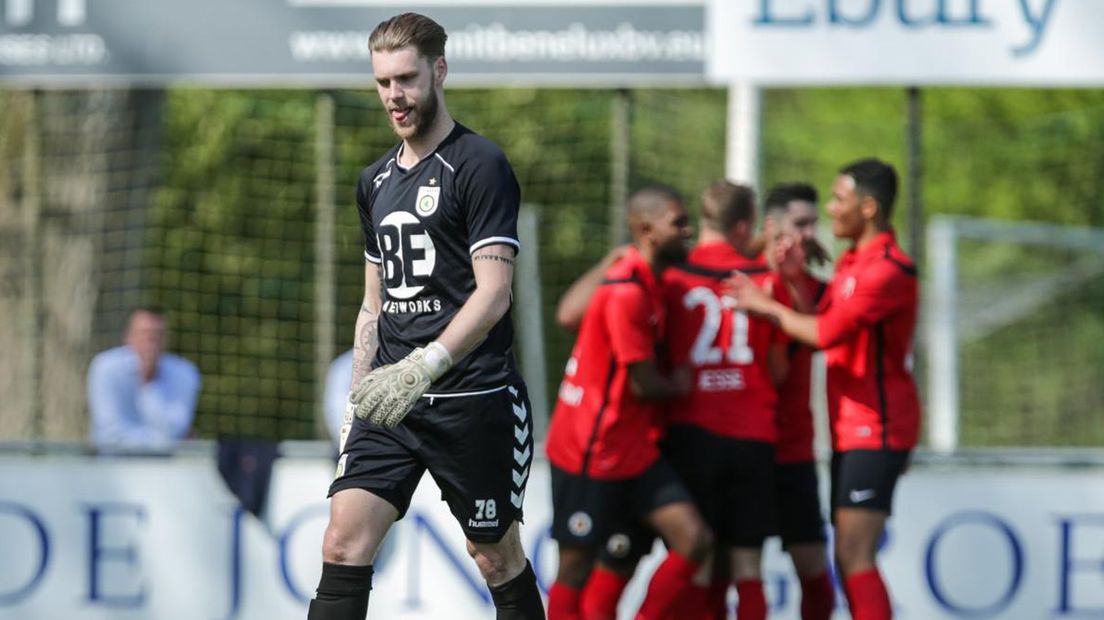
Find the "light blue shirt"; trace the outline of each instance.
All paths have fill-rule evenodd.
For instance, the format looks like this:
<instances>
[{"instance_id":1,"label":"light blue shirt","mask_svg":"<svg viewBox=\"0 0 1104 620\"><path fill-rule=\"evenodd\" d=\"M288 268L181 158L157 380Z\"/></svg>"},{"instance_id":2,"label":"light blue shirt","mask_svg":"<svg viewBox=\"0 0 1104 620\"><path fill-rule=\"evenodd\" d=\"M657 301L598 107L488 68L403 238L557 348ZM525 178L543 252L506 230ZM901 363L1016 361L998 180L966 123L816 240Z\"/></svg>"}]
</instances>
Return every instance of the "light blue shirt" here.
<instances>
[{"instance_id":1,"label":"light blue shirt","mask_svg":"<svg viewBox=\"0 0 1104 620\"><path fill-rule=\"evenodd\" d=\"M92 360L88 374L88 396L91 413L90 440L99 448L114 448L163 450L171 448L189 434L201 385L200 373L194 363L175 355L164 352L159 360L157 376L148 383L141 383L139 357L130 347L120 346L97 354Z\"/></svg>"},{"instance_id":2,"label":"light blue shirt","mask_svg":"<svg viewBox=\"0 0 1104 620\"><path fill-rule=\"evenodd\" d=\"M335 447L340 440L340 430L343 424L345 409L350 389L352 377L353 351L349 350L332 361L327 372L324 397L326 425Z\"/></svg>"}]
</instances>

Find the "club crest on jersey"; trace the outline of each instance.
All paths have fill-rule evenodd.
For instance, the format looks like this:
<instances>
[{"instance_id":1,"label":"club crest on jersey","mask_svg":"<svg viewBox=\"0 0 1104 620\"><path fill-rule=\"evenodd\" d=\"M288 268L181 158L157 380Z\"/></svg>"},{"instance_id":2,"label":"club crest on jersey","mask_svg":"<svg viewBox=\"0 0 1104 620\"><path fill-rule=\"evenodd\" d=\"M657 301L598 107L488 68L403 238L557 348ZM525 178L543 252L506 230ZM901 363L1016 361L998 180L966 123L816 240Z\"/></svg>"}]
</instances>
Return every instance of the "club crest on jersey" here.
<instances>
[{"instance_id":1,"label":"club crest on jersey","mask_svg":"<svg viewBox=\"0 0 1104 620\"><path fill-rule=\"evenodd\" d=\"M857 284L855 276L849 276L844 282L840 295L845 299L849 299L854 293Z\"/></svg>"},{"instance_id":2,"label":"club crest on jersey","mask_svg":"<svg viewBox=\"0 0 1104 620\"><path fill-rule=\"evenodd\" d=\"M418 216L423 217L427 217L433 214L437 209L439 202L441 188L438 186L419 186L416 199L415 210Z\"/></svg>"}]
</instances>

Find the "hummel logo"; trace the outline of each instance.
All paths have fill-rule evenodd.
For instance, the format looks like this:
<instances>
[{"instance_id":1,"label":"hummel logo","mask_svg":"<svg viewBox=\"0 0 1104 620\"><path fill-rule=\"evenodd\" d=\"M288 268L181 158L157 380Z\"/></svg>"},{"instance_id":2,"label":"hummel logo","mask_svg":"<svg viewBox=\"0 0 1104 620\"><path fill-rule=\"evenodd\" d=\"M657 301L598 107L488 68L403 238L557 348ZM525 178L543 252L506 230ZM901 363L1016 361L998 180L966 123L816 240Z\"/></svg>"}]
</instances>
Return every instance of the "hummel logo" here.
<instances>
[{"instance_id":1,"label":"hummel logo","mask_svg":"<svg viewBox=\"0 0 1104 620\"><path fill-rule=\"evenodd\" d=\"M512 474L514 485L520 488L526 480L529 472L529 468L525 468L520 472L516 470L512 470Z\"/></svg>"},{"instance_id":2,"label":"hummel logo","mask_svg":"<svg viewBox=\"0 0 1104 620\"><path fill-rule=\"evenodd\" d=\"M513 412L520 422L524 422L527 417L527 410L523 404L520 406L516 405L512 405Z\"/></svg>"},{"instance_id":3,"label":"hummel logo","mask_svg":"<svg viewBox=\"0 0 1104 620\"><path fill-rule=\"evenodd\" d=\"M876 495L876 491L873 489L858 490L854 489L849 492L849 498L852 503L862 503L872 498Z\"/></svg>"},{"instance_id":4,"label":"hummel logo","mask_svg":"<svg viewBox=\"0 0 1104 620\"><path fill-rule=\"evenodd\" d=\"M519 451L515 448L513 451L514 459L518 464L518 465L523 466L527 464L531 454L530 449L527 445L523 451Z\"/></svg>"},{"instance_id":5,"label":"hummel logo","mask_svg":"<svg viewBox=\"0 0 1104 620\"><path fill-rule=\"evenodd\" d=\"M522 505L524 497L524 491L519 494L511 491L510 498L511 504L513 504L516 508L520 509Z\"/></svg>"},{"instance_id":6,"label":"hummel logo","mask_svg":"<svg viewBox=\"0 0 1104 620\"><path fill-rule=\"evenodd\" d=\"M514 432L515 438L519 444L524 445L529 435L529 431L528 427L515 427Z\"/></svg>"}]
</instances>

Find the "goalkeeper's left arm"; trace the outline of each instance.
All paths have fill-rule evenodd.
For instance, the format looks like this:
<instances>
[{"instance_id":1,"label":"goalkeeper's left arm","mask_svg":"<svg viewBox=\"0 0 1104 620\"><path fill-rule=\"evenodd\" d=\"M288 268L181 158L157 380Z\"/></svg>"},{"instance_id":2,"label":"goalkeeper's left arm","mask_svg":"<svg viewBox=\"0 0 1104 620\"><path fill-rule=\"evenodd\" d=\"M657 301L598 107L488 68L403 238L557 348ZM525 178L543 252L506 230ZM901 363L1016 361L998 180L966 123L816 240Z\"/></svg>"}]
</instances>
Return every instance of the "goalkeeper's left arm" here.
<instances>
[{"instance_id":1,"label":"goalkeeper's left arm","mask_svg":"<svg viewBox=\"0 0 1104 620\"><path fill-rule=\"evenodd\" d=\"M462 358L478 345L510 308L515 249L502 243L481 247L471 256L476 288L437 339L423 348L418 348L399 362L376 369L353 387L350 399L358 416L389 427L395 427L435 380L439 378L458 360Z\"/></svg>"}]
</instances>

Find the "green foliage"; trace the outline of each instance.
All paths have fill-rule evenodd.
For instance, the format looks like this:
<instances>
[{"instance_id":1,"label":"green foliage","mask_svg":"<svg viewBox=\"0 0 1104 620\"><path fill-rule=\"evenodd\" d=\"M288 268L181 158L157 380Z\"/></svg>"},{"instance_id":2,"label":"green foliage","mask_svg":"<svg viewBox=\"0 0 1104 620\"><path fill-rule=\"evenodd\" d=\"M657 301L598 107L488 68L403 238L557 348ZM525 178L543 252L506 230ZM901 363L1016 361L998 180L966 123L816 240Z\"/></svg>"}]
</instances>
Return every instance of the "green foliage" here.
<instances>
[{"instance_id":1,"label":"green foliage","mask_svg":"<svg viewBox=\"0 0 1104 620\"><path fill-rule=\"evenodd\" d=\"M303 403L310 403L314 393L313 369L312 240L314 166L310 149L313 124L313 95L309 93L248 93L183 90L171 93L166 104L164 180L149 218L150 245L146 279L155 301L171 309L177 350L198 363L205 377L196 426L198 435L228 435L273 438L303 436L313 432L312 417L304 415Z\"/></svg>"},{"instance_id":2,"label":"green foliage","mask_svg":"<svg viewBox=\"0 0 1104 620\"><path fill-rule=\"evenodd\" d=\"M177 350L199 362L205 382L197 423L200 436L314 437L314 320L315 122L317 92L171 90L166 105L163 176L151 213L146 278L154 301L172 309ZM1104 226L1104 92L1083 90L926 89L923 93L923 197L925 216L940 213ZM542 230L539 245L550 391L553 396L574 338L554 325L555 303L573 279L606 253L618 206L612 203L611 121L617 93L603 90L450 90L448 109L461 122L501 145L510 159L523 189L523 201L538 208ZM763 100L763 182L809 180L826 196L838 168L849 160L874 155L906 169L905 90L886 88L767 90ZM632 90L628 189L650 182L669 183L683 192L693 212L702 187L724 174L725 91L716 89ZM378 98L372 91L334 91L337 217L337 347L349 348L364 281L361 231L352 196L360 171L396 143ZM1066 369L1042 369L1031 380L1054 395L1054 411L1065 411L1075 399L1100 404L1099 386L1057 399ZM1077 342L1100 342L1104 312L1071 317ZM980 359L1014 359L1028 344L993 335ZM1004 370L985 374L986 393L1006 394L1017 379ZM978 424L991 426L1008 402L996 399L992 408L968 400ZM972 266L975 271L994 273L1023 257L1015 254ZM1086 372L1100 374L1104 360L1090 354ZM968 434L980 442L1005 442L1012 436ZM895 222L907 222L903 186ZM979 366L970 366L967 380L976 381Z\"/></svg>"},{"instance_id":3,"label":"green foliage","mask_svg":"<svg viewBox=\"0 0 1104 620\"><path fill-rule=\"evenodd\" d=\"M1029 220L1076 225L1104 226L1104 109L1104 90L1019 90L932 88L921 91L922 127L923 205L925 216L940 213L1015 220ZM844 163L861 157L877 156L897 166L903 177L907 155L907 100L904 89L874 88L770 90L764 96L763 165L765 184L801 179L813 182L825 196L836 173ZM904 223L906 185L902 185L895 222Z\"/></svg>"}]
</instances>

